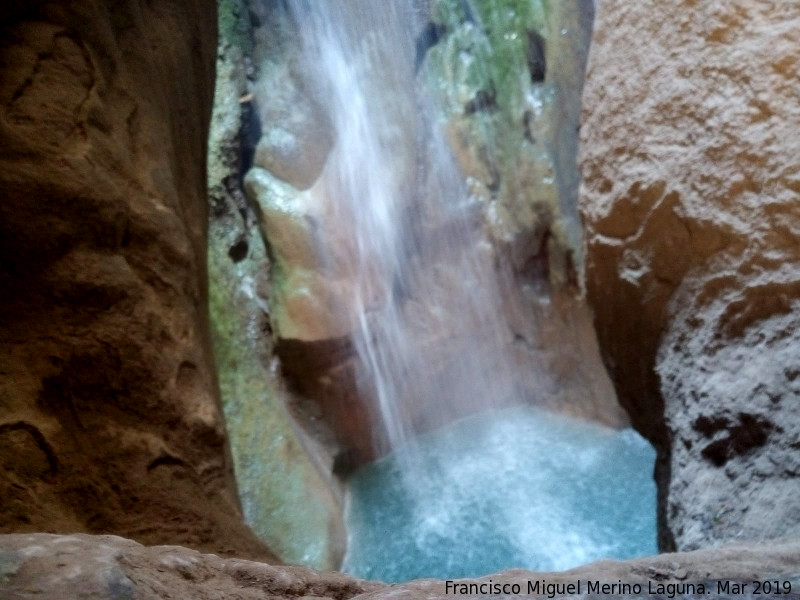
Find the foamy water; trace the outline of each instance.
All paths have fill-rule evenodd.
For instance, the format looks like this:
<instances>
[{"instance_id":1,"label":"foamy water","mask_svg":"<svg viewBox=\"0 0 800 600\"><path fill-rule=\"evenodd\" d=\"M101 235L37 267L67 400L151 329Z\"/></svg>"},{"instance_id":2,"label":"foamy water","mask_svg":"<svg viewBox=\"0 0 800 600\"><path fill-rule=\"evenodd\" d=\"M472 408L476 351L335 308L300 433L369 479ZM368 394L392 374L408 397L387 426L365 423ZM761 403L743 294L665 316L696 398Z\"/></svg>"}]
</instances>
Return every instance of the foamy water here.
<instances>
[{"instance_id":1,"label":"foamy water","mask_svg":"<svg viewBox=\"0 0 800 600\"><path fill-rule=\"evenodd\" d=\"M480 576L512 567L541 571L563 570L603 558L623 559L657 553L655 512L656 490L652 475L655 453L651 445L632 430L619 431L531 408L521 407L475 416L421 438L413 451L420 467L415 485L409 486L402 472L403 458L397 452L361 470L349 481L347 516L351 539L343 570L360 577L396 582L423 577L450 578Z\"/></svg>"}]
</instances>

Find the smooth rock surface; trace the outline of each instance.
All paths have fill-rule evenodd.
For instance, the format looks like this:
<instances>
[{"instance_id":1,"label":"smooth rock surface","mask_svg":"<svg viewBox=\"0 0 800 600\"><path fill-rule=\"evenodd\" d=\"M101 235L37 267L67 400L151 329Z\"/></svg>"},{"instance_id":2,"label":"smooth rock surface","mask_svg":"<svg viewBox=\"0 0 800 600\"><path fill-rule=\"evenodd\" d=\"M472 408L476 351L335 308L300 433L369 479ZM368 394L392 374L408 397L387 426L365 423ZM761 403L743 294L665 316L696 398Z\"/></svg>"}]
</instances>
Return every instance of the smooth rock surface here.
<instances>
[{"instance_id":1,"label":"smooth rock surface","mask_svg":"<svg viewBox=\"0 0 800 600\"><path fill-rule=\"evenodd\" d=\"M691 549L731 539L765 539L800 534L800 367L797 350L800 339L800 153L800 105L797 100L800 5L792 2L706 1L685 0L677 2L605 0L599 4L584 96L581 161L583 174L582 208L587 231L586 285L601 345L621 401L628 409L636 427L660 447L659 473L662 548Z\"/></svg>"},{"instance_id":2,"label":"smooth rock surface","mask_svg":"<svg viewBox=\"0 0 800 600\"><path fill-rule=\"evenodd\" d=\"M65 536L32 534L0 536L0 594L12 600L35 597L39 600L62 600L74 598L91 598L95 600L153 600L167 598L191 598L195 600L309 598L344 600L355 598L380 600L453 598L453 592L446 594L444 581L421 580L395 585L361 581L342 574L316 572L306 568L274 566L238 559L225 559L175 546L146 547L120 537L79 535ZM745 581L770 578L790 582L795 591L800 585L800 545L796 542L785 543L755 546L736 545L718 549L679 554L671 554L622 562L603 561L560 573L538 573L516 570L473 580L477 582L518 583L526 591L529 580L560 584L582 580L584 595L558 595L562 597L586 597L586 581L641 583L646 591L648 585L724 580ZM796 600L796 592L790 595L771 597ZM620 595L603 595L605 599Z\"/></svg>"},{"instance_id":3,"label":"smooth rock surface","mask_svg":"<svg viewBox=\"0 0 800 600\"><path fill-rule=\"evenodd\" d=\"M215 552L271 559L272 555L242 523L210 346L206 284L206 146L213 91L217 20L213 1L132 0L111 3L89 0L82 2L4 2L0 11L0 148L0 482L0 531L114 532L149 543L175 542Z\"/></svg>"}]
</instances>

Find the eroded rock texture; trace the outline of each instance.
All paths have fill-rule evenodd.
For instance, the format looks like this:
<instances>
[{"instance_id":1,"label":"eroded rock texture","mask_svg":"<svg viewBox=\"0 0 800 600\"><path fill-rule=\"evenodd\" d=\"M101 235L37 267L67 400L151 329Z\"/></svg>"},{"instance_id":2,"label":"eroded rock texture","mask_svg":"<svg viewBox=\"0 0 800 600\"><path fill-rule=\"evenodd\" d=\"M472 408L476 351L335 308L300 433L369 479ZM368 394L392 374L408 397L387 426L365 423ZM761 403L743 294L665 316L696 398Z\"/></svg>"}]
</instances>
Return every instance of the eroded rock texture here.
<instances>
[{"instance_id":1,"label":"eroded rock texture","mask_svg":"<svg viewBox=\"0 0 800 600\"><path fill-rule=\"evenodd\" d=\"M97 536L81 535L61 536L37 534L0 536L0 591L4 598L28 598L34 595L39 598L91 598L99 600L129 600L175 598L206 600L225 598L249 599L311 597L321 599L344 600L384 586L356 580L346 575L334 573L319 573L303 567L281 567L237 559L226 559L176 546L145 547L133 541L114 536Z\"/></svg>"},{"instance_id":2,"label":"eroded rock texture","mask_svg":"<svg viewBox=\"0 0 800 600\"><path fill-rule=\"evenodd\" d=\"M800 341L800 168L799 107L797 96L800 7L794 3L731 1L638 2L600 1L584 99L582 166L585 179L582 206L587 229L586 281L601 344L618 391L636 426L660 446L659 472L662 548L690 549L727 539L762 539L800 534L800 366L796 352Z\"/></svg>"},{"instance_id":3,"label":"eroded rock texture","mask_svg":"<svg viewBox=\"0 0 800 600\"><path fill-rule=\"evenodd\" d=\"M213 90L217 16L213 2L129 1L111 3L89 0L82 2L5 2L0 10L0 148L0 464L0 531L116 532L151 544L168 541L213 551L268 558L270 554L242 523L218 398L207 324L205 154Z\"/></svg>"},{"instance_id":4,"label":"eroded rock texture","mask_svg":"<svg viewBox=\"0 0 800 600\"><path fill-rule=\"evenodd\" d=\"M375 600L453 598L452 587L448 593L443 581L423 580L391 585L357 580L343 574L316 572L306 568L274 566L238 559L225 559L175 546L145 547L129 540L113 536L60 535L0 535L0 594L12 600L35 597L41 600L90 597L99 600L146 600L168 598L190 598L194 600L307 598L341 600L356 598ZM607 598L676 597L674 593L648 594L649 586L672 586L677 591L688 583L705 583L712 594L679 593L677 597L693 600L717 596L717 581L748 582L747 593L732 595L745 600L756 598L796 598L797 594L753 596L752 579L770 579L789 583L795 591L800 583L800 548L796 542L756 546L731 546L719 549L668 555L622 562L602 561L561 573L539 573L515 570L476 579L475 583L490 581L501 584L518 584L523 595L548 597L543 594L526 594L529 582L545 582L561 586L582 581L581 594L559 593L558 598ZM645 593L635 596L620 594L587 594L587 581L613 583L639 583ZM487 597L469 593L468 597Z\"/></svg>"}]
</instances>

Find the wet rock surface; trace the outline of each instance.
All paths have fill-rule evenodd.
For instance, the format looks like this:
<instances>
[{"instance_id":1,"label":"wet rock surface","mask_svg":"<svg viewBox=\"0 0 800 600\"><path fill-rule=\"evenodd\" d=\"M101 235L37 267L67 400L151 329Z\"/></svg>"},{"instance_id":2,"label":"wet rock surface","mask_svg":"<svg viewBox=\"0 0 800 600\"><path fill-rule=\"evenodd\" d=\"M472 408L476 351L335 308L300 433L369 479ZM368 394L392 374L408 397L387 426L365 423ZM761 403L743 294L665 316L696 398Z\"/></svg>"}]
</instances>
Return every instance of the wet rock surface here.
<instances>
[{"instance_id":1,"label":"wet rock surface","mask_svg":"<svg viewBox=\"0 0 800 600\"><path fill-rule=\"evenodd\" d=\"M175 546L146 547L126 539L110 536L0 535L0 593L11 600L35 597L44 600L90 597L99 600L144 600L170 598L191 598L195 600L286 598L324 598L333 600L401 598L442 598L455 596L443 581L424 580L392 585L361 581L342 574L316 572L306 568L277 566L237 559L225 559ZM519 585L523 595L546 596L546 591L528 594L528 583L554 586L552 590L565 590L565 586L581 581L581 593L560 591L556 597L587 598L669 597L669 590L684 590L690 584L704 583L710 590L717 591L717 581L748 583L747 593L732 595L738 598L752 598L753 580L771 579L789 583L794 592L780 595L767 594L754 597L795 600L800 584L800 548L795 541L762 546L737 546L621 562L603 561L561 573L538 573L516 570L472 580L463 580L455 583ZM609 584L625 583L641 585L644 593L636 595L621 593L587 593L588 581ZM681 598L713 597L689 592ZM471 598L488 594L467 593ZM648 589L664 591L650 594Z\"/></svg>"},{"instance_id":2,"label":"wet rock surface","mask_svg":"<svg viewBox=\"0 0 800 600\"><path fill-rule=\"evenodd\" d=\"M585 91L581 159L583 175L582 208L587 230L586 282L601 346L621 400L637 428L658 444L662 548L691 549L731 539L766 539L800 533L800 464L798 457L800 425L797 346L800 341L800 247L796 242L800 226L798 166L800 111L796 99L800 10L797 5L726 2L630 3L612 0L599 3Z\"/></svg>"},{"instance_id":3,"label":"wet rock surface","mask_svg":"<svg viewBox=\"0 0 800 600\"><path fill-rule=\"evenodd\" d=\"M512 334L508 344L519 368L513 375L519 383L520 395L531 404L616 427L627 424L599 358L589 312L579 292L578 275L582 262L581 234L577 206L578 175L575 165L581 89L593 15L593 4L582 0L570 2L531 1L469 4L445 0L431 2L431 23L438 33L427 48L418 77L437 104L436 116L483 220L481 225L501 282L502 309Z\"/></svg>"},{"instance_id":4,"label":"wet rock surface","mask_svg":"<svg viewBox=\"0 0 800 600\"><path fill-rule=\"evenodd\" d=\"M0 84L0 352L0 531L114 532L149 543L169 541L216 552L263 558L273 556L242 523L209 341L206 283L206 147L213 92L216 21L214 2L131 1L112 3L4 3L0 11L2 80Z\"/></svg>"},{"instance_id":5,"label":"wet rock surface","mask_svg":"<svg viewBox=\"0 0 800 600\"><path fill-rule=\"evenodd\" d=\"M208 258L211 329L222 402L245 520L259 537L285 562L332 569L338 567L345 542L338 489L331 473L331 458L298 430L284 406L288 394L275 365L273 328L269 300L271 285L269 278L270 262L262 236L263 213L246 199L242 186L243 170L250 166L251 137L258 134L247 86L252 76L251 57L253 50L251 17L243 0L228 0L219 4L220 38L217 59L217 80L210 132L208 169L210 213ZM289 228L283 235L290 236L295 232Z\"/></svg>"}]
</instances>

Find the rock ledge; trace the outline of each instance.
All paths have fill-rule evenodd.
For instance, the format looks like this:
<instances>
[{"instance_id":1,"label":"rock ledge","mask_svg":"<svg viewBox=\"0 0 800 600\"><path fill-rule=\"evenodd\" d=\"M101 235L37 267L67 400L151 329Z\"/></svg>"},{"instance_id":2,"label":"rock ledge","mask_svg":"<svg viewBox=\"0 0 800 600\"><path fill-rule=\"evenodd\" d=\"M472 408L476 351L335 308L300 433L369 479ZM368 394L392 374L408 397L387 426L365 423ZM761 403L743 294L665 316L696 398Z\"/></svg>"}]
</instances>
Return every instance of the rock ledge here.
<instances>
[{"instance_id":1,"label":"rock ledge","mask_svg":"<svg viewBox=\"0 0 800 600\"><path fill-rule=\"evenodd\" d=\"M176 546L143 546L136 542L115 536L28 534L0 535L0 596L12 600L35 597L40 600L78 598L105 600L146 600L160 598L190 598L197 600L287 598L325 598L343 600L359 597L381 600L385 598L437 598L446 596L444 581L422 580L396 585L361 581L339 573L321 573L302 567L278 566L238 559L226 559ZM669 554L627 561L602 561L560 573L535 573L516 569L476 580L519 584L525 593L528 581L546 581L552 584L586 581L641 583L646 592L648 584L725 580L742 581L769 577L791 582L794 590L800 589L800 542L788 542L768 545L737 545L689 553ZM798 596L778 596L785 599Z\"/></svg>"}]
</instances>

